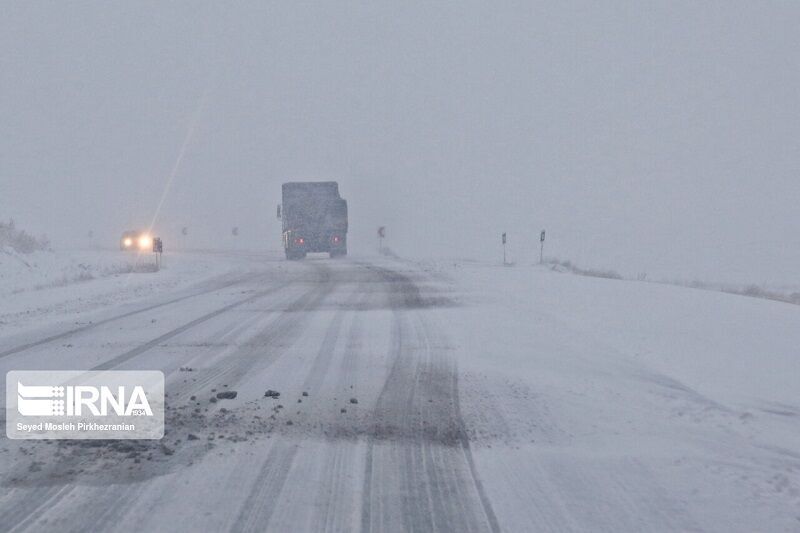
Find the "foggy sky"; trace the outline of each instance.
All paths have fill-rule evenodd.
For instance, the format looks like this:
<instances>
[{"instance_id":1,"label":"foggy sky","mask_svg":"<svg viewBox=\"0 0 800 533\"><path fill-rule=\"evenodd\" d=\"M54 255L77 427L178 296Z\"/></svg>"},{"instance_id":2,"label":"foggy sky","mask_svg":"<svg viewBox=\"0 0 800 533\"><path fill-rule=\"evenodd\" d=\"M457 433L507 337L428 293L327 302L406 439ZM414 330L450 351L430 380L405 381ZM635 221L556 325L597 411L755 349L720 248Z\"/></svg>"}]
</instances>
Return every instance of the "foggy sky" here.
<instances>
[{"instance_id":1,"label":"foggy sky","mask_svg":"<svg viewBox=\"0 0 800 533\"><path fill-rule=\"evenodd\" d=\"M374 250L376 226L387 225L389 247L409 256L499 258L501 231L509 232L511 258L528 263L538 256L538 230L548 228L547 253L591 265L688 277L737 277L755 282L795 280L800 257L800 4L789 2L633 2L598 3L346 2L218 5L194 3L2 3L0 18L0 218L13 217L22 228L50 235L56 247L86 246L90 229L96 245L114 246L122 230L150 225L169 178L176 171L154 226L168 246L280 248L280 226L274 215L282 182L300 179L337 180L350 208L350 247L357 252ZM241 227L237 241L229 235L232 226ZM180 227L191 232L182 242Z\"/></svg>"}]
</instances>

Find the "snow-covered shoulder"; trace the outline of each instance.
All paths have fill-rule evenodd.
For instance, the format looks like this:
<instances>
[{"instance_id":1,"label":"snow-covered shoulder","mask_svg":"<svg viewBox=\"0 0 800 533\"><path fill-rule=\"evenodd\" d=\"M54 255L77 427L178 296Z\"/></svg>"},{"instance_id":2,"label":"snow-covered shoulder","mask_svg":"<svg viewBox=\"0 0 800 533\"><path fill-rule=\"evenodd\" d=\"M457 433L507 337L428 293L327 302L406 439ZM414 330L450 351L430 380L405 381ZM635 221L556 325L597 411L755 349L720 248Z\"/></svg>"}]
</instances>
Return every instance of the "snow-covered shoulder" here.
<instances>
[{"instance_id":1,"label":"snow-covered shoulder","mask_svg":"<svg viewBox=\"0 0 800 533\"><path fill-rule=\"evenodd\" d=\"M5 335L44 326L54 321L72 320L76 321L89 320L91 313L124 304L129 304L152 296L157 293L171 293L222 276L230 276L249 268L254 268L254 264L241 254L227 254L204 252L174 252L163 255L157 267L154 254L140 254L101 250L71 250L39 251L23 254L5 246L0 252L0 328Z\"/></svg>"}]
</instances>

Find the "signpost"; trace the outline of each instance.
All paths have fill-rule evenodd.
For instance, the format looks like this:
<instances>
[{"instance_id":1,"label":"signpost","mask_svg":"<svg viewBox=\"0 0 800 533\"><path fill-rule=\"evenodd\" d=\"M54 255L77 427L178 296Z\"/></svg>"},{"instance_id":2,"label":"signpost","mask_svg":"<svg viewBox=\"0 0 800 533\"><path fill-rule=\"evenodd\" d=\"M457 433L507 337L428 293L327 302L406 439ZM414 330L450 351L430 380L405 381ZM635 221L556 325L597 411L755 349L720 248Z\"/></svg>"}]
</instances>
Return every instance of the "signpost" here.
<instances>
[{"instance_id":1,"label":"signpost","mask_svg":"<svg viewBox=\"0 0 800 533\"><path fill-rule=\"evenodd\" d=\"M545 230L542 230L540 236L540 262L538 263L542 264L543 262L543 248L545 240Z\"/></svg>"},{"instance_id":2,"label":"signpost","mask_svg":"<svg viewBox=\"0 0 800 533\"><path fill-rule=\"evenodd\" d=\"M382 254L383 250L382 245L383 238L385 238L385 228L384 226L380 226L377 231L377 233L379 244L378 250L379 254Z\"/></svg>"},{"instance_id":3,"label":"signpost","mask_svg":"<svg viewBox=\"0 0 800 533\"><path fill-rule=\"evenodd\" d=\"M156 257L156 270L160 269L161 265L162 265L161 256L163 252L163 243L161 238L157 237L153 239L153 252Z\"/></svg>"},{"instance_id":4,"label":"signpost","mask_svg":"<svg viewBox=\"0 0 800 533\"><path fill-rule=\"evenodd\" d=\"M503 265L507 264L506 257L506 248L507 236L505 232L501 236L503 248Z\"/></svg>"}]
</instances>

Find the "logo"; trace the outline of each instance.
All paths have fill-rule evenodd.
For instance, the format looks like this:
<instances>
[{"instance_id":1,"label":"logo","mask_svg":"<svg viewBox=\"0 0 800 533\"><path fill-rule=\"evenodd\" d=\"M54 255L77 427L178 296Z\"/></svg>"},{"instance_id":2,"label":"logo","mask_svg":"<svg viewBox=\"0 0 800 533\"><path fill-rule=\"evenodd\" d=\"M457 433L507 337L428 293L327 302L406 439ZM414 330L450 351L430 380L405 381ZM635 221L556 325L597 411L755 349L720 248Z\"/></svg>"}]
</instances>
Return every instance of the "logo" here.
<instances>
[{"instance_id":1,"label":"logo","mask_svg":"<svg viewBox=\"0 0 800 533\"><path fill-rule=\"evenodd\" d=\"M6 433L11 439L159 439L164 434L164 374L157 371L10 371L6 377Z\"/></svg>"},{"instance_id":2,"label":"logo","mask_svg":"<svg viewBox=\"0 0 800 533\"><path fill-rule=\"evenodd\" d=\"M99 388L90 386L27 386L17 382L18 400L17 408L20 414L26 416L82 416L84 407L95 416L106 416L111 408L118 416L130 416L137 415L154 416L148 402L143 387L135 386L126 403L125 387L120 386L116 395L109 387L103 386ZM56 398L63 398L66 390L66 411L65 400Z\"/></svg>"},{"instance_id":3,"label":"logo","mask_svg":"<svg viewBox=\"0 0 800 533\"><path fill-rule=\"evenodd\" d=\"M17 407L20 414L26 416L56 416L64 414L64 401L60 398L64 396L64 387L56 386L24 386L19 382L17 386L18 398L18 402Z\"/></svg>"}]
</instances>

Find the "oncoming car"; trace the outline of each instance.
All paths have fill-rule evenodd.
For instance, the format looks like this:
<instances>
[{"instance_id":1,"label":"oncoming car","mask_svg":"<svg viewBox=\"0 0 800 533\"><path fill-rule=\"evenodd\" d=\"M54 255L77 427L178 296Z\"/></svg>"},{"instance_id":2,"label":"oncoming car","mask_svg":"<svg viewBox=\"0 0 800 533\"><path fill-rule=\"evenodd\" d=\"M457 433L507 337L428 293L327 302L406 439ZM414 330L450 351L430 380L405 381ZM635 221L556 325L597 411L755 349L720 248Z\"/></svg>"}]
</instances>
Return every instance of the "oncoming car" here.
<instances>
[{"instance_id":1,"label":"oncoming car","mask_svg":"<svg viewBox=\"0 0 800 533\"><path fill-rule=\"evenodd\" d=\"M133 251L144 252L152 250L153 238L147 231L135 231L124 231L120 240L120 249L123 251Z\"/></svg>"}]
</instances>

